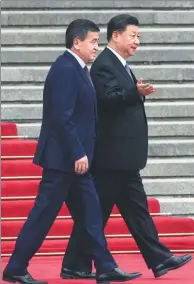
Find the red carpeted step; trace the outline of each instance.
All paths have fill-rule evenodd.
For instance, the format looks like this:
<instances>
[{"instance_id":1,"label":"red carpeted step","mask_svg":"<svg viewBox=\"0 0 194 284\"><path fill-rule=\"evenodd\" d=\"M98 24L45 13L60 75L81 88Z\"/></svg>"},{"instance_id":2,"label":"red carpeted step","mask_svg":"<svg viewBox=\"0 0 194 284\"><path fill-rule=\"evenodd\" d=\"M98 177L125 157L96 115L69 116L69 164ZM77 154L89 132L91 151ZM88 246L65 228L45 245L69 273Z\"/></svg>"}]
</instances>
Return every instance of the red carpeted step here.
<instances>
[{"instance_id":1,"label":"red carpeted step","mask_svg":"<svg viewBox=\"0 0 194 284\"><path fill-rule=\"evenodd\" d=\"M184 233L193 233L194 235L194 220L191 218L172 217L168 217L158 216L157 217L153 217L153 220L155 224L159 234ZM105 234L110 235L128 234L129 233L128 229L123 220L122 217L117 217L115 218L110 218L107 225L105 229ZM59 231L57 232L60 232L60 227L59 225ZM56 229L57 231L57 223L56 225ZM59 220L62 221L64 220ZM60 234L55 234L58 235Z\"/></svg>"},{"instance_id":2,"label":"red carpeted step","mask_svg":"<svg viewBox=\"0 0 194 284\"><path fill-rule=\"evenodd\" d=\"M171 250L193 250L194 246L194 237L160 237L160 241L165 245ZM137 246L135 242L132 238L107 238L108 244L109 249L112 251L117 251L121 252L128 251L134 251L138 250ZM67 246L68 240L68 239L64 240L60 239L56 240L50 240L46 239L43 243L41 247L38 252L45 253L54 253L59 252L64 253L65 250ZM1 249L2 254L7 254L12 253L15 243L15 241L3 241L2 244L2 251Z\"/></svg>"},{"instance_id":3,"label":"red carpeted step","mask_svg":"<svg viewBox=\"0 0 194 284\"><path fill-rule=\"evenodd\" d=\"M36 196L37 194L38 188L40 181L39 179L35 180L5 180L1 182L1 197L17 197Z\"/></svg>"},{"instance_id":4,"label":"red carpeted step","mask_svg":"<svg viewBox=\"0 0 194 284\"><path fill-rule=\"evenodd\" d=\"M1 122L1 136L16 136L17 134L17 127L15 123L3 122Z\"/></svg>"},{"instance_id":5,"label":"red carpeted step","mask_svg":"<svg viewBox=\"0 0 194 284\"><path fill-rule=\"evenodd\" d=\"M40 182L40 180L4 180L6 181L2 181L2 189L1 191L2 197L14 197L21 196L25 197L30 196L36 196L38 191L38 187ZM149 198L149 211L153 213L159 213L160 211L160 205L158 200L154 198ZM31 204L29 207L29 202L26 206L30 208L33 206ZM118 211L117 210L112 213L117 214ZM12 213L10 210L9 213ZM5 206L9 206L8 204ZM13 205L10 206L14 206L14 203ZM29 212L29 208L28 211L26 212ZM23 217L23 214L22 216L19 217Z\"/></svg>"},{"instance_id":6,"label":"red carpeted step","mask_svg":"<svg viewBox=\"0 0 194 284\"><path fill-rule=\"evenodd\" d=\"M162 234L171 233L194 233L194 220L191 218L166 217L165 217L152 217L156 225L158 232ZM53 225L48 235L51 236L66 236L71 234L72 227L73 223L72 219L57 219ZM116 218L112 217L109 220L105 230L105 233L109 235L128 234L129 232L121 216ZM24 220L16 220L12 221L8 220L3 220L1 224L2 232L2 237L16 237L18 234L24 223Z\"/></svg>"},{"instance_id":7,"label":"red carpeted step","mask_svg":"<svg viewBox=\"0 0 194 284\"><path fill-rule=\"evenodd\" d=\"M27 176L41 176L42 174L42 170L40 167L33 164L31 159L20 159L18 160L2 160L2 171L1 173L2 177L10 177Z\"/></svg>"},{"instance_id":8,"label":"red carpeted step","mask_svg":"<svg viewBox=\"0 0 194 284\"><path fill-rule=\"evenodd\" d=\"M27 217L30 211L34 204L34 199L27 199L21 200L23 199L19 199L17 200L3 200L1 204L1 217ZM158 199L150 198L148 199L149 211L152 213L160 213L160 207ZM65 204L64 204L59 214L61 216L65 216L69 215L69 211L67 209ZM116 206L115 206L112 213L115 214L119 214L119 212ZM26 191L28 191L28 187L27 186Z\"/></svg>"},{"instance_id":9,"label":"red carpeted step","mask_svg":"<svg viewBox=\"0 0 194 284\"><path fill-rule=\"evenodd\" d=\"M1 217L27 217L30 211L34 204L34 200L3 200L2 202ZM70 215L68 210L65 204L64 204L61 209L59 215L60 216L68 216ZM14 211L13 209L14 207Z\"/></svg>"},{"instance_id":10,"label":"red carpeted step","mask_svg":"<svg viewBox=\"0 0 194 284\"><path fill-rule=\"evenodd\" d=\"M1 147L1 155L4 156L32 156L34 155L37 143L37 141L35 140L28 140L16 139L13 139L9 140L2 140Z\"/></svg>"}]
</instances>

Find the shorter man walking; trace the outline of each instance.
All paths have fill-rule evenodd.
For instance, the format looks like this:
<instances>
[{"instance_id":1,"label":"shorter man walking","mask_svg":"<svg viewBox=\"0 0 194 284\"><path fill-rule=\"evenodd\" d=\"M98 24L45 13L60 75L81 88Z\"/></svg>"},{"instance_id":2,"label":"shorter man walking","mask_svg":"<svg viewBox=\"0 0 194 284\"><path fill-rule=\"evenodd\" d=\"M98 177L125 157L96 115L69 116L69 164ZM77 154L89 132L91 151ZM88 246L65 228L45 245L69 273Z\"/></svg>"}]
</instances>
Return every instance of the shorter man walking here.
<instances>
[{"instance_id":1,"label":"shorter man walking","mask_svg":"<svg viewBox=\"0 0 194 284\"><path fill-rule=\"evenodd\" d=\"M99 200L89 171L93 155L96 132L96 94L87 72L86 63L94 60L98 48L99 28L91 21L80 19L72 22L68 27L66 33L66 47L69 49L54 62L47 76L44 88L43 101L43 117L40 135L36 152L34 159L34 163L43 167L43 174L38 193L33 207L17 239L14 251L3 273L3 280L12 283L16 282L26 284L48 284L44 281L34 280L27 270L30 260L38 250L44 240L61 208L63 202L66 202L76 225L77 232L82 237L82 247L89 246L94 260L97 271L96 280L99 284L109 283L109 281L120 281L122 282L142 276L140 273L127 274L120 270L114 260L107 248L107 244L103 232ZM61 277L65 278L62 270Z\"/></svg>"}]
</instances>

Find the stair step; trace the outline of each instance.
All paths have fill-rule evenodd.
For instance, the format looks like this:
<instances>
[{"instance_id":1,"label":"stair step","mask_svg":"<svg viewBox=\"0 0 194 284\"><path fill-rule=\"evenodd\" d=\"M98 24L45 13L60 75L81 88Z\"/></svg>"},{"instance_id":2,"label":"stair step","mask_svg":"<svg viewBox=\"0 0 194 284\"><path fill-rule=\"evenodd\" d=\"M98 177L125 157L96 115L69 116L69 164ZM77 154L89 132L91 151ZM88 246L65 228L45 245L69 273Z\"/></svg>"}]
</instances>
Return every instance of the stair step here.
<instances>
[{"instance_id":1,"label":"stair step","mask_svg":"<svg viewBox=\"0 0 194 284\"><path fill-rule=\"evenodd\" d=\"M43 28L39 27L31 29L23 27L12 29L8 29L2 28L1 33L2 46L4 45L8 46L31 45L39 46L37 45L44 45L46 46L55 44L56 49L59 46L64 45L64 37L66 29L62 27L53 27L51 30L49 27ZM185 48L185 43L194 43L194 29L191 27L177 27L165 28L154 26L150 28L144 27L140 27L141 37L141 43L140 47L137 52L139 53L139 49L145 44L169 44L176 43L178 38L179 44L181 44L180 49ZM107 43L106 34L106 29L101 27L101 32L100 36L99 43L104 45ZM130 57L130 61L134 61L134 59ZM160 61L160 56L158 56L158 61ZM180 57L177 61L182 60ZM171 62L170 57L168 62ZM147 62L148 58L144 61ZM172 46L173 48L177 46ZM164 48L164 46L161 47ZM162 55L162 53L159 54Z\"/></svg>"},{"instance_id":2,"label":"stair step","mask_svg":"<svg viewBox=\"0 0 194 284\"><path fill-rule=\"evenodd\" d=\"M17 127L15 123L3 122L1 122L1 136L13 136L17 135Z\"/></svg>"},{"instance_id":3,"label":"stair step","mask_svg":"<svg viewBox=\"0 0 194 284\"><path fill-rule=\"evenodd\" d=\"M173 198L169 197L162 197L158 198L158 199L160 203L162 213L163 212L170 212L177 215L177 214L181 215L185 214L186 215L194 215L194 195L190 196L192 197L183 198L185 197L177 197Z\"/></svg>"},{"instance_id":4,"label":"stair step","mask_svg":"<svg viewBox=\"0 0 194 284\"><path fill-rule=\"evenodd\" d=\"M26 156L24 155L31 156L29 155L33 156L35 152L37 143L37 141L33 140L16 139L12 139L10 140L3 140L1 144L1 155L4 156Z\"/></svg>"},{"instance_id":5,"label":"stair step","mask_svg":"<svg viewBox=\"0 0 194 284\"><path fill-rule=\"evenodd\" d=\"M190 236L192 237L160 237L160 241L165 245L171 250L184 250L193 251L194 249L194 237ZM131 251L138 251L138 248L135 242L132 238L107 238L108 246L111 251L116 251L122 253L123 253ZM63 255L68 243L68 239L66 240L45 240L42 245L38 252L41 253L63 253ZM1 245L1 251L2 255L4 254L8 254L12 253L15 243L15 241L3 241Z\"/></svg>"},{"instance_id":6,"label":"stair step","mask_svg":"<svg viewBox=\"0 0 194 284\"><path fill-rule=\"evenodd\" d=\"M181 178L176 177L172 177L168 178L164 177L158 178L153 178L144 178L143 181L144 187L147 194L147 195L152 196L169 196L180 197L181 195L186 196L188 195L189 197L193 195L194 191L194 178L192 177L187 178L179 177Z\"/></svg>"},{"instance_id":7,"label":"stair step","mask_svg":"<svg viewBox=\"0 0 194 284\"><path fill-rule=\"evenodd\" d=\"M194 139L180 139L180 140L177 138L173 139L149 139L149 143L148 150L149 157L166 157L168 156L173 157L185 156L183 157L190 156L194 156Z\"/></svg>"},{"instance_id":8,"label":"stair step","mask_svg":"<svg viewBox=\"0 0 194 284\"><path fill-rule=\"evenodd\" d=\"M55 50L51 45L50 49L49 47L42 48L38 47L2 47L1 52L1 59L2 63L10 64L13 63L28 64L36 62L37 63L48 64L52 64L56 59L60 55L64 53L64 47L55 47ZM149 57L149 63L157 63L161 62L163 63L178 62L189 63L194 60L194 47L190 46L176 47L152 47L140 47L137 51L136 55L129 61L134 62L142 63L146 62ZM101 47L100 53L105 47Z\"/></svg>"},{"instance_id":9,"label":"stair step","mask_svg":"<svg viewBox=\"0 0 194 284\"><path fill-rule=\"evenodd\" d=\"M9 86L3 85L1 91L1 101L4 102L32 102L30 103L37 102L41 102L42 104L43 85L36 86L32 85L24 86L26 85L17 85ZM148 97L146 101L170 100L194 99L193 94L194 84L190 83L176 84L164 84L153 84L157 90L157 92ZM151 120L151 122L155 124L159 124L163 125L164 123L168 128L168 125L175 125L175 127L178 127L180 122L180 126L184 126L184 124L193 125L192 121L190 122L186 120L180 121L167 121L163 120L158 122ZM21 127L23 124L17 124ZM169 133L167 136L171 136ZM194 33L194 28L192 32ZM23 125L27 127L27 125ZM193 36L194 39L194 34Z\"/></svg>"},{"instance_id":10,"label":"stair step","mask_svg":"<svg viewBox=\"0 0 194 284\"><path fill-rule=\"evenodd\" d=\"M62 8L60 9L69 8L81 8L85 7L85 9L93 7L94 8L107 8L109 9L114 5L115 8L167 8L194 8L193 0L182 2L181 0L171 1L162 0L162 1L139 0L130 0L130 2L123 0L119 0L119 2L111 0L108 0L99 2L99 0L75 0L71 2L58 0L52 1L54 0L46 0L42 1L36 0L30 1L16 0L18 1L12 0L7 1L2 1L2 6L1 4L2 9L7 8L17 9L19 8L38 9L42 8L43 9L52 9L56 8L57 9Z\"/></svg>"},{"instance_id":11,"label":"stair step","mask_svg":"<svg viewBox=\"0 0 194 284\"><path fill-rule=\"evenodd\" d=\"M5 218L27 217L30 211L34 204L34 199L33 198L25 200L20 199L16 200L2 200L1 204L1 217L3 218L7 217ZM148 201L149 209L150 213L160 213L160 205L157 199L153 198L149 198ZM58 216L69 216L70 214L65 204L62 207ZM112 214L118 214L120 213L117 208L115 205Z\"/></svg>"},{"instance_id":12,"label":"stair step","mask_svg":"<svg viewBox=\"0 0 194 284\"><path fill-rule=\"evenodd\" d=\"M1 194L2 198L7 197L13 196L14 197L21 197L36 196L38 191L38 187L40 182L40 179L36 179L38 180L11 180L1 181L1 186L2 186L1 190Z\"/></svg>"},{"instance_id":13,"label":"stair step","mask_svg":"<svg viewBox=\"0 0 194 284\"><path fill-rule=\"evenodd\" d=\"M194 101L187 101L181 102L183 101L179 102L148 102L145 104L145 108L147 113L148 118L163 118L161 117L168 118L184 117L186 118L188 117L193 118L194 116ZM16 119L20 120L22 119L26 120L35 119L39 120L42 119L42 104L38 103L34 104L33 103L31 104L2 104L2 119L7 120L11 120ZM193 71L194 73L194 69L193 67Z\"/></svg>"},{"instance_id":14,"label":"stair step","mask_svg":"<svg viewBox=\"0 0 194 284\"><path fill-rule=\"evenodd\" d=\"M35 11L28 11L24 10L22 11L18 10L14 11L2 11L1 17L2 15L1 24L3 26L66 26L72 21L77 18L86 18L89 20L94 21L97 25L102 25L106 23L113 17L117 14L130 13L131 13L129 6L128 9L122 10L118 9L112 10L81 10L77 11L67 10L60 10L56 11L52 10L48 11L41 10ZM178 25L182 24L191 25L193 24L194 14L193 10L182 11L178 10L165 10L167 11L159 10L144 10L140 9L134 11L133 14L135 16L139 19L141 19L141 25L151 25L155 24L160 25Z\"/></svg>"},{"instance_id":15,"label":"stair step","mask_svg":"<svg viewBox=\"0 0 194 284\"><path fill-rule=\"evenodd\" d=\"M24 176L41 176L42 174L42 168L33 164L31 159L26 159L22 160L2 160L2 176L4 177L15 176L13 177Z\"/></svg>"},{"instance_id":16,"label":"stair step","mask_svg":"<svg viewBox=\"0 0 194 284\"><path fill-rule=\"evenodd\" d=\"M180 136L184 137L193 136L194 130L194 122L193 120L187 121L165 121L152 121L148 120L148 124L149 136L152 137L176 137L176 136L180 137ZM17 125L19 134L22 135L28 135L28 137L32 138L36 138L39 136L40 130L40 122L38 123L18 123Z\"/></svg>"},{"instance_id":17,"label":"stair step","mask_svg":"<svg viewBox=\"0 0 194 284\"><path fill-rule=\"evenodd\" d=\"M154 222L158 231L158 233L163 234L169 234L192 233L194 237L194 220L191 218L166 217L165 217L153 217ZM56 219L50 231L49 230L48 236L70 236L72 231L73 222L72 219ZM114 218L111 217L109 220L107 225L105 229L105 235L117 235L118 237L122 235L128 235L129 233L128 229L123 220L122 217L118 217ZM1 223L2 232L1 235L2 238L6 237L17 237L24 223L24 220L4 221L4 219ZM141 228L144 229L146 228Z\"/></svg>"},{"instance_id":18,"label":"stair step","mask_svg":"<svg viewBox=\"0 0 194 284\"><path fill-rule=\"evenodd\" d=\"M193 83L194 66L190 64L172 65L166 64L158 65L136 65L132 67L135 74L138 78L142 77L145 80L161 82L168 80L169 82L176 81L180 83L186 81ZM2 66L2 83L14 82L18 82L22 83L26 82L31 83L37 82L38 83L43 83L45 80L47 74L50 67L48 66ZM33 118L37 118L37 111L38 110L34 109L34 114ZM187 112L184 108L180 108L181 113L185 111L185 117ZM3 117L6 115L2 112ZM167 110L168 108L167 104L166 106ZM187 108L190 108L189 104ZM50 16L49 19L50 22Z\"/></svg>"},{"instance_id":19,"label":"stair step","mask_svg":"<svg viewBox=\"0 0 194 284\"><path fill-rule=\"evenodd\" d=\"M188 176L193 177L194 162L194 158L186 157L188 158L180 157L173 158L167 157L169 158L149 158L147 164L147 165L142 172L141 171L143 177L190 177Z\"/></svg>"},{"instance_id":20,"label":"stair step","mask_svg":"<svg viewBox=\"0 0 194 284\"><path fill-rule=\"evenodd\" d=\"M158 139L150 139L149 142L149 156L152 157L164 157L169 156L173 157L173 156L177 157L178 156L194 156L194 139ZM1 151L2 159L12 157L12 156L17 159L17 157L19 158L26 156L30 157L31 156L32 158L34 154L36 149L37 143L37 141L33 140L12 139L10 140L3 140L2 142L2 146Z\"/></svg>"},{"instance_id":21,"label":"stair step","mask_svg":"<svg viewBox=\"0 0 194 284\"><path fill-rule=\"evenodd\" d=\"M168 158L152 159L150 158L146 167L142 172L142 177L163 177L161 176L170 177L183 177L181 176L193 177L194 158ZM41 176L42 170L40 167L33 164L31 159L23 159L25 160L19 159L21 160L2 160L2 174L1 172L2 177L9 177L17 179L19 177Z\"/></svg>"},{"instance_id":22,"label":"stair step","mask_svg":"<svg viewBox=\"0 0 194 284\"><path fill-rule=\"evenodd\" d=\"M182 156L186 157L190 157L194 156L194 140L182 142L178 143L178 141L162 141L161 139L160 143L158 143L154 144L154 141L150 141L149 145L148 150L149 157L168 157L166 156L175 157L182 157ZM11 143L7 143L8 141L3 140L2 143L3 150L2 153L2 157L1 155L2 160L9 159L16 159L14 160L23 159L33 159L36 148L36 141L30 145L30 143L26 141L26 143L21 143L21 142L17 144L12 142L20 139L10 139L9 142ZM25 147L26 145L31 147ZM17 146L14 148L12 147Z\"/></svg>"},{"instance_id":23,"label":"stair step","mask_svg":"<svg viewBox=\"0 0 194 284\"><path fill-rule=\"evenodd\" d=\"M194 184L194 178L144 178L143 181L145 190L148 195L151 196L179 196L184 194L184 196L189 195L189 196L193 194ZM1 180L1 196L3 200L10 197L17 198L19 197L28 198L28 196L37 196L38 187L41 179L32 180L34 179L29 179L27 180Z\"/></svg>"}]
</instances>

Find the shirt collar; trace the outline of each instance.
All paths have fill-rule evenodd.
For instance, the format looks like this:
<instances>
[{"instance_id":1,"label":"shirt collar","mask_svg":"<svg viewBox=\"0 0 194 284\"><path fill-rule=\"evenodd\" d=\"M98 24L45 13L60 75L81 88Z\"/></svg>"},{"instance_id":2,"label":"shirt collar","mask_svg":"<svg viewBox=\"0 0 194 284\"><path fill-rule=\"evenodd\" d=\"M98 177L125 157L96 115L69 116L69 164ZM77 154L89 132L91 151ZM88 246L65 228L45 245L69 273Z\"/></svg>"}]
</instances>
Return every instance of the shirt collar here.
<instances>
[{"instance_id":1,"label":"shirt collar","mask_svg":"<svg viewBox=\"0 0 194 284\"><path fill-rule=\"evenodd\" d=\"M72 54L72 57L73 55L83 69L86 65L84 61L76 54L71 50L69 49L67 49L65 50Z\"/></svg>"},{"instance_id":2,"label":"shirt collar","mask_svg":"<svg viewBox=\"0 0 194 284\"><path fill-rule=\"evenodd\" d=\"M120 61L124 67L125 67L125 66L127 63L125 59L117 52L113 49L111 47L107 46L108 49L111 50Z\"/></svg>"}]
</instances>

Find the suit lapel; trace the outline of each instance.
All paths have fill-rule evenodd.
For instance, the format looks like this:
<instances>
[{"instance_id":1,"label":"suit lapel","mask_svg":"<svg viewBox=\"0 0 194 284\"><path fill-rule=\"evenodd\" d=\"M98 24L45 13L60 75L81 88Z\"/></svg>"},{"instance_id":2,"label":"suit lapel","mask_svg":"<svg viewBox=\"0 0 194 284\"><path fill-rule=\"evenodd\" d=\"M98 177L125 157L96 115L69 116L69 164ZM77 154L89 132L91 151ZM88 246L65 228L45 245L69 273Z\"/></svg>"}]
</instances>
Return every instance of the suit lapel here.
<instances>
[{"instance_id":1,"label":"suit lapel","mask_svg":"<svg viewBox=\"0 0 194 284\"><path fill-rule=\"evenodd\" d=\"M76 68L79 72L85 82L89 87L93 89L93 87L88 77L87 76L87 75L83 69L80 65L79 63L73 55L67 51L63 54L70 60L71 60L72 64L75 65Z\"/></svg>"},{"instance_id":2,"label":"suit lapel","mask_svg":"<svg viewBox=\"0 0 194 284\"><path fill-rule=\"evenodd\" d=\"M90 86L94 91L94 88L92 82L90 82L90 80L87 75L83 68L82 69L80 65L79 71L83 78L89 87Z\"/></svg>"},{"instance_id":3,"label":"suit lapel","mask_svg":"<svg viewBox=\"0 0 194 284\"><path fill-rule=\"evenodd\" d=\"M133 73L132 74L132 70L131 73L134 80L133 82L133 80L132 79L125 68L121 62L113 52L107 48L105 48L104 52L108 53L107 54L111 59L113 63L126 78L126 79L134 84L135 81L135 84L137 81Z\"/></svg>"},{"instance_id":4,"label":"suit lapel","mask_svg":"<svg viewBox=\"0 0 194 284\"><path fill-rule=\"evenodd\" d=\"M73 64L74 66L75 64L76 68L79 72L85 82L90 89L91 93L91 97L93 92L94 102L94 108L95 118L97 121L97 103L96 94L95 90L86 73L80 65L79 63L72 54L66 51L64 54L64 56L68 56L67 57Z\"/></svg>"}]
</instances>

